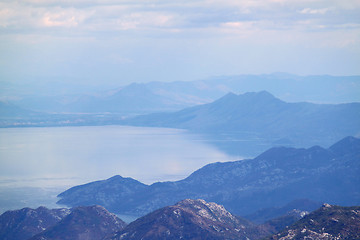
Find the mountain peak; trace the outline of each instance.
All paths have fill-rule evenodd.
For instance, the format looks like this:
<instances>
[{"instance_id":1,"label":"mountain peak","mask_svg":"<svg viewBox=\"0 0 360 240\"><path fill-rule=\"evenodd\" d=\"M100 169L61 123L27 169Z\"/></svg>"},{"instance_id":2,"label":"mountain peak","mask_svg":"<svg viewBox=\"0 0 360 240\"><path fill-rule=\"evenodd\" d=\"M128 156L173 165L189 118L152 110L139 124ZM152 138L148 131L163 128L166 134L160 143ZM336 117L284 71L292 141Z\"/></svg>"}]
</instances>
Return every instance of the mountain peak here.
<instances>
[{"instance_id":1,"label":"mountain peak","mask_svg":"<svg viewBox=\"0 0 360 240\"><path fill-rule=\"evenodd\" d=\"M246 92L242 94L236 94L232 92L230 92L225 95L221 98L219 99L227 98L231 98L233 99L241 97L246 98L260 98L275 99L274 95L273 95L267 91L263 90L264 91L254 92Z\"/></svg>"},{"instance_id":2,"label":"mountain peak","mask_svg":"<svg viewBox=\"0 0 360 240\"><path fill-rule=\"evenodd\" d=\"M70 214L65 217L57 223L57 224L34 236L31 240L52 239L102 239L106 236L115 232L121 230L126 226L125 222L124 222L115 215L109 212L104 208L95 204L94 206L81 207L77 207L72 209Z\"/></svg>"},{"instance_id":3,"label":"mountain peak","mask_svg":"<svg viewBox=\"0 0 360 240\"><path fill-rule=\"evenodd\" d=\"M109 239L161 239L237 239L251 239L255 236L266 236L268 233L260 229L257 229L255 225L245 220L236 217L225 210L222 206L215 203L209 203L200 199L194 200L190 199L186 199L179 202L175 205L162 208L142 217L131 223L123 230L117 233Z\"/></svg>"},{"instance_id":4,"label":"mountain peak","mask_svg":"<svg viewBox=\"0 0 360 240\"><path fill-rule=\"evenodd\" d=\"M29 208L25 208L18 210L11 210L4 213L0 216L0 239L10 239L25 240L37 234L42 232L43 230L53 226L61 220L70 214L70 210L64 208L58 209L49 209L45 207L39 207L36 209Z\"/></svg>"},{"instance_id":5,"label":"mountain peak","mask_svg":"<svg viewBox=\"0 0 360 240\"><path fill-rule=\"evenodd\" d=\"M222 97L234 97L238 95L232 92L228 92L227 94Z\"/></svg>"},{"instance_id":6,"label":"mountain peak","mask_svg":"<svg viewBox=\"0 0 360 240\"><path fill-rule=\"evenodd\" d=\"M360 139L352 136L347 136L349 137L346 137L334 144L329 148L331 151L338 155L344 155L348 154L357 153L360 151Z\"/></svg>"},{"instance_id":7,"label":"mountain peak","mask_svg":"<svg viewBox=\"0 0 360 240\"><path fill-rule=\"evenodd\" d=\"M275 98L272 94L267 91L263 90L264 91L254 92L247 92L242 95L246 95L249 96L264 97L268 97Z\"/></svg>"},{"instance_id":8,"label":"mountain peak","mask_svg":"<svg viewBox=\"0 0 360 240\"><path fill-rule=\"evenodd\" d=\"M232 222L236 221L236 218L230 213L221 205L211 202L206 202L205 200L199 199L195 200L191 199L186 199L179 202L174 206L179 207L180 207L184 209L190 210L197 214L197 215L201 217L208 218L214 221L216 220L222 222Z\"/></svg>"},{"instance_id":9,"label":"mountain peak","mask_svg":"<svg viewBox=\"0 0 360 240\"><path fill-rule=\"evenodd\" d=\"M127 178L125 178L120 175L115 175L111 177L106 180L107 181L120 181L125 179Z\"/></svg>"},{"instance_id":10,"label":"mountain peak","mask_svg":"<svg viewBox=\"0 0 360 240\"><path fill-rule=\"evenodd\" d=\"M262 91L258 92L248 92L241 94L238 95L234 93L230 92L214 102L213 103L212 105L217 106L218 106L229 108L229 106L234 106L234 104L238 105L241 109L246 108L246 106L254 106L258 105L264 107L265 107L266 104L271 103L281 103L283 102L279 99L278 99L268 92L266 91Z\"/></svg>"},{"instance_id":11,"label":"mountain peak","mask_svg":"<svg viewBox=\"0 0 360 240\"><path fill-rule=\"evenodd\" d=\"M248 99L252 101L266 102L271 101L269 102L276 100L280 102L283 102L267 91L263 90L265 91L253 92L248 92L238 96L241 97L244 99Z\"/></svg>"},{"instance_id":12,"label":"mountain peak","mask_svg":"<svg viewBox=\"0 0 360 240\"><path fill-rule=\"evenodd\" d=\"M215 100L215 102L222 101L235 101L233 100L237 99L238 95L232 92L228 92L227 94L217 100Z\"/></svg>"},{"instance_id":13,"label":"mountain peak","mask_svg":"<svg viewBox=\"0 0 360 240\"><path fill-rule=\"evenodd\" d=\"M69 201L73 202L74 201L77 203L76 206L85 206L92 205L91 203L95 202L96 204L100 204L104 206L111 211L117 211L120 206L116 206L110 207L105 203L103 201L103 196L111 193L116 194L116 198L120 198L125 191L127 194L134 193L143 189L148 186L132 178L124 178L120 175L116 175L106 180L102 180L89 183L73 187L58 195L61 199L56 203L66 205ZM90 193L85 189L89 189L89 188L97 191L98 195L89 197L88 193Z\"/></svg>"}]
</instances>

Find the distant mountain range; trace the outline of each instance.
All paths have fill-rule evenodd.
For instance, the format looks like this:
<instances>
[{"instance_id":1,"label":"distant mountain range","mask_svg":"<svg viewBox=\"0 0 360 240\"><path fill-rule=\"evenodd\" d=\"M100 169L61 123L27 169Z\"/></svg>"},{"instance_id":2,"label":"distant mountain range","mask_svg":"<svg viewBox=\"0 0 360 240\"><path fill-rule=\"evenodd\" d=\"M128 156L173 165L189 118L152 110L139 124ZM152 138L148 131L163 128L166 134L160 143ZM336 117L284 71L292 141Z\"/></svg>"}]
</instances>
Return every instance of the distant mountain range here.
<instances>
[{"instance_id":1,"label":"distant mountain range","mask_svg":"<svg viewBox=\"0 0 360 240\"><path fill-rule=\"evenodd\" d=\"M36 83L25 85L15 85L11 83L0 83L0 91L2 99L10 100L15 104L26 109L51 113L116 113L124 115L141 114L153 112L175 111L183 108L211 102L219 98L229 92L240 93L265 90L286 101L294 102L305 101L309 102L326 103L360 102L360 76L329 76L325 75L313 76L299 76L281 73L258 75L221 76L203 80L178 82L161 82L135 83L105 91L103 86L84 86L65 84L58 82L40 85Z\"/></svg>"},{"instance_id":2,"label":"distant mountain range","mask_svg":"<svg viewBox=\"0 0 360 240\"><path fill-rule=\"evenodd\" d=\"M12 119L35 116L39 115L39 113L22 108L17 106L13 104L8 102L4 102L0 101L0 119Z\"/></svg>"},{"instance_id":3,"label":"distant mountain range","mask_svg":"<svg viewBox=\"0 0 360 240\"><path fill-rule=\"evenodd\" d=\"M236 140L255 139L267 147L276 144L286 144L304 147L308 147L314 145L323 145L328 146L337 140L350 135L355 136L360 134L360 103L356 103L332 105L304 103L288 103L284 102L265 91L260 92L255 92L238 95L231 93L211 103L197 106L172 113L159 113L135 117L121 123L138 126L181 128L197 132L219 136L229 136Z\"/></svg>"},{"instance_id":4,"label":"distant mountain range","mask_svg":"<svg viewBox=\"0 0 360 240\"><path fill-rule=\"evenodd\" d=\"M60 199L58 203L70 206L75 206L99 204L116 213L141 216L159 208L170 205L187 198L197 199L199 198L224 205L232 213L243 216L248 215L265 208L280 207L297 199L309 199L313 201L324 202L341 205L360 205L360 174L360 140L353 137L348 137L325 149L317 146L306 149L301 149L281 147L273 148L253 159L230 162L210 164L196 171L188 177L182 180L173 182L159 182L148 186L133 179L115 176L107 180L94 182L74 187L60 194Z\"/></svg>"},{"instance_id":5,"label":"distant mountain range","mask_svg":"<svg viewBox=\"0 0 360 240\"><path fill-rule=\"evenodd\" d=\"M309 147L315 145L319 145L327 147L337 140L347 136L360 136L360 103L326 104L317 104L306 102L285 102L266 91L244 93L239 95L232 93L224 94L230 91L243 92L247 90L268 89L273 91L284 99L290 99L286 93L278 93L285 89L295 91L291 96L300 96L291 100L307 97L305 89L316 94L311 84L317 87L317 95L326 95L330 99L343 91L349 93L353 91L352 96L359 96L360 82L360 77L335 77L325 76L301 77L290 75L277 74L273 75L227 77L200 81L163 83L155 82L143 84L134 83L124 87L106 93L89 96L65 97L61 101L57 95L54 99L49 99L45 96L24 96L16 101L0 104L0 127L65 126L101 125L116 124L121 125L166 127L187 129L200 133L213 144L228 154L248 157L256 156L270 147L277 146ZM42 114L33 111L44 111L52 114ZM61 104L56 107L55 101ZM140 114L148 114L140 116L133 117ZM325 88L320 90L320 85Z\"/></svg>"},{"instance_id":6,"label":"distant mountain range","mask_svg":"<svg viewBox=\"0 0 360 240\"><path fill-rule=\"evenodd\" d=\"M251 92L239 95L229 93L214 102L184 109L176 112L156 113L125 118L116 114L54 114L40 115L30 111L26 119L27 112L16 107L11 111L4 107L4 114L0 119L0 126L4 127L13 126L52 126L103 125L112 124L153 127L164 127L188 129L192 132L199 133L209 142L228 154L236 156L255 156L268 149L275 146L308 147L319 145L327 147L337 140L347 136L360 136L360 103L335 104L291 103L284 102L265 91ZM133 86L135 94L122 94L118 95L127 98L126 105L133 110L136 102L127 97L138 96L138 101L151 102L144 99L148 94L142 94L142 87ZM5 113L12 113L15 119L13 123L7 119ZM112 105L109 101L108 107L115 107L118 105ZM96 105L89 104L93 109ZM15 117L17 114L24 117Z\"/></svg>"}]
</instances>

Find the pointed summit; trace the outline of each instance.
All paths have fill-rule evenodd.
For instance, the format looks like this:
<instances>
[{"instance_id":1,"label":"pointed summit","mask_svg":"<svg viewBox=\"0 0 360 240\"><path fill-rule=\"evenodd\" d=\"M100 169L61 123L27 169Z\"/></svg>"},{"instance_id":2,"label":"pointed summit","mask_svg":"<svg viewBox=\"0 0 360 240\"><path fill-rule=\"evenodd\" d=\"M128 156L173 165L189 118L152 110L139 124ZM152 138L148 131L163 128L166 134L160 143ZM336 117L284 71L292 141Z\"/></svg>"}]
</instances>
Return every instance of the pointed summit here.
<instances>
[{"instance_id":1,"label":"pointed summit","mask_svg":"<svg viewBox=\"0 0 360 240\"><path fill-rule=\"evenodd\" d=\"M236 101L238 97L238 95L232 92L230 92L228 93L222 97L212 103L217 103L226 104L230 102Z\"/></svg>"},{"instance_id":2,"label":"pointed summit","mask_svg":"<svg viewBox=\"0 0 360 240\"><path fill-rule=\"evenodd\" d=\"M332 145L329 149L337 155L344 155L348 154L357 153L360 151L360 139L350 136L349 136Z\"/></svg>"},{"instance_id":3,"label":"pointed summit","mask_svg":"<svg viewBox=\"0 0 360 240\"><path fill-rule=\"evenodd\" d=\"M109 206L104 200L104 196L115 193L115 198L120 199L122 195L126 192L128 194L135 193L144 189L147 185L144 184L134 179L130 178L124 178L119 175L117 175L105 180L97 181L90 183L78 186L73 187L58 195L61 199L56 203L66 205L70 202L76 202L76 206L80 206L93 205L94 202L98 203L113 212L119 211L122 205L116 206ZM96 191L98 194L89 196L89 191L85 189L91 189L91 191ZM132 201L131 197L130 197L123 201L124 204Z\"/></svg>"}]
</instances>

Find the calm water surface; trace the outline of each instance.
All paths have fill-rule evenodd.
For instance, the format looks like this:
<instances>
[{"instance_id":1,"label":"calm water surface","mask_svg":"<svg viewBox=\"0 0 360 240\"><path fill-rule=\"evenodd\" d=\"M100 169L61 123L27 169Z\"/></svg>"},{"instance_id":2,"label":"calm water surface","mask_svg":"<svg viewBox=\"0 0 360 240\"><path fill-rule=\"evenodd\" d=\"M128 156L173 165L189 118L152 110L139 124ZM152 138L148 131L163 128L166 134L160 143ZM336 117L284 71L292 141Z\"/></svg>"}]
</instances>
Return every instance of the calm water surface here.
<instances>
[{"instance_id":1,"label":"calm water surface","mask_svg":"<svg viewBox=\"0 0 360 240\"><path fill-rule=\"evenodd\" d=\"M30 193L36 193L30 188L46 190L53 196L68 187L96 180L105 179L117 174L126 177L131 177L148 184L158 181L177 180L184 178L197 169L211 162L230 161L236 159L221 152L201 139L202 138L182 130L157 128L148 128L117 126L99 126L87 127L60 127L38 128L16 128L0 129L0 196L3 200L7 197L10 202L13 195L21 196L25 191L30 189ZM31 201L31 197L27 196L24 203ZM21 188L16 194L10 192Z\"/></svg>"},{"instance_id":2,"label":"calm water surface","mask_svg":"<svg viewBox=\"0 0 360 240\"><path fill-rule=\"evenodd\" d=\"M6 184L16 180L19 184L35 186L33 182L49 185L62 182L75 182L108 178L116 174L137 179L145 183L151 183L155 181L174 180L180 179L208 163L219 161L235 160L202 141L200 137L188 133L182 130L158 128L147 128L116 126L96 126L94 127L64 127L42 128L20 128L0 129L0 167L1 184Z\"/></svg>"}]
</instances>

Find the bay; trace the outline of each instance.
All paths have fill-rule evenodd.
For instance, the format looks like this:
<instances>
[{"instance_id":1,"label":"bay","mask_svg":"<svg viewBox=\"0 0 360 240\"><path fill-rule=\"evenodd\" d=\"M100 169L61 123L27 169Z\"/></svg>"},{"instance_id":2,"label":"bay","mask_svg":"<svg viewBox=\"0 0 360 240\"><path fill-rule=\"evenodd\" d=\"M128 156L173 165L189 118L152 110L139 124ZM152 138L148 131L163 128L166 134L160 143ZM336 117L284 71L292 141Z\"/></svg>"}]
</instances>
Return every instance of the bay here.
<instances>
[{"instance_id":1,"label":"bay","mask_svg":"<svg viewBox=\"0 0 360 240\"><path fill-rule=\"evenodd\" d=\"M54 207L57 193L75 185L108 178L115 175L120 175L124 177L131 177L144 183L149 184L159 181L171 181L183 179L194 171L209 163L237 160L235 157L227 155L208 143L201 136L177 129L153 128L118 126L86 126L82 127L55 127L33 128L8 128L0 129L0 195L2 199L0 203L0 210L15 209L24 206L36 207L38 204Z\"/></svg>"}]
</instances>

